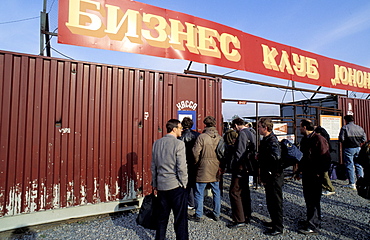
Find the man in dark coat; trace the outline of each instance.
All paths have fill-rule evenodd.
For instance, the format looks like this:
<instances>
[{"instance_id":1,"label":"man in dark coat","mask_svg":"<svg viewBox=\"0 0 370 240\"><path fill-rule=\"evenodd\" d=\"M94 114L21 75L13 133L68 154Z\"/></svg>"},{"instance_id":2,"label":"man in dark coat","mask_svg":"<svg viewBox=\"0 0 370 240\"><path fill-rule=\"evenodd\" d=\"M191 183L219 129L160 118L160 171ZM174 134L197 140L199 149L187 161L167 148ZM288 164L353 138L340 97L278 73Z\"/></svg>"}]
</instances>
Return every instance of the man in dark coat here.
<instances>
[{"instance_id":1,"label":"man in dark coat","mask_svg":"<svg viewBox=\"0 0 370 240\"><path fill-rule=\"evenodd\" d=\"M279 235L283 233L283 199L282 186L284 181L284 177L281 156L281 152L280 145L277 138L273 132L273 124L270 118L261 118L258 123L258 133L263 136L263 138L260 143L259 151L257 156L260 167L260 175L262 183L265 187L267 208L271 218L271 222L265 222L264 225L272 228L264 233L264 234L275 236Z\"/></svg>"},{"instance_id":2,"label":"man in dark coat","mask_svg":"<svg viewBox=\"0 0 370 240\"><path fill-rule=\"evenodd\" d=\"M303 192L307 210L307 217L306 221L303 221L303 225L299 230L299 232L306 235L317 234L321 221L321 211L320 204L322 192L322 184L325 172L329 169L331 160L328 143L324 137L314 132L314 124L309 120L305 119L300 122L300 131L304 136L301 141L300 145L300 149L303 153L303 157L299 164L299 168L298 172L302 172L302 178Z\"/></svg>"},{"instance_id":3,"label":"man in dark coat","mask_svg":"<svg viewBox=\"0 0 370 240\"><path fill-rule=\"evenodd\" d=\"M245 125L244 119L237 118L232 121L232 126L238 131L238 136L235 145L235 155L232 161L231 165L232 177L229 194L232 212L232 216L233 222L227 226L230 228L237 228L244 227L250 222L251 214L251 202L249 186L249 176L251 169L248 169L247 163L250 159L250 155L254 153L256 144L254 135Z\"/></svg>"},{"instance_id":4,"label":"man in dark coat","mask_svg":"<svg viewBox=\"0 0 370 240\"><path fill-rule=\"evenodd\" d=\"M185 143L186 155L186 159L188 170L188 183L187 187L188 197L188 208L193 209L195 206L194 200L195 184L195 176L196 172L195 165L195 161L192 149L194 145L196 140L200 134L200 133L197 132L191 129L193 125L193 122L191 118L187 117L186 117L182 120L181 124L183 128L182 134L180 138L179 139L183 141Z\"/></svg>"}]
</instances>

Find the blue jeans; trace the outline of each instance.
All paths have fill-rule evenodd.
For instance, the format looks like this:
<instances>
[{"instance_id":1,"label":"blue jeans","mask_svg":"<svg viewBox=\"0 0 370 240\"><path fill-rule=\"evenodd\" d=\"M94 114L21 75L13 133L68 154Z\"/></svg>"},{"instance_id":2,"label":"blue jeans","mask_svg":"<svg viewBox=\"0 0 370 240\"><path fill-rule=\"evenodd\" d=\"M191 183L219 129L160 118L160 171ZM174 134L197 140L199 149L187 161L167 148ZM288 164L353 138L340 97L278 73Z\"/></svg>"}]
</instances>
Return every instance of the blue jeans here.
<instances>
[{"instance_id":1,"label":"blue jeans","mask_svg":"<svg viewBox=\"0 0 370 240\"><path fill-rule=\"evenodd\" d=\"M362 166L357 163L354 162L354 161L358 156L360 149L360 147L356 147L358 148L344 148L343 155L345 166L346 164L348 178L349 180L349 184L354 184L356 183L355 172L356 171L357 178L359 177L363 177L363 175L364 175Z\"/></svg>"},{"instance_id":2,"label":"blue jeans","mask_svg":"<svg viewBox=\"0 0 370 240\"><path fill-rule=\"evenodd\" d=\"M203 207L204 195L204 191L208 183L198 182L196 183L195 198L195 214L198 218L203 216ZM213 213L215 216L220 217L221 205L221 200L220 193L219 182L212 182L208 184L212 185L211 186L211 190L213 195L213 204L214 208L213 209Z\"/></svg>"}]
</instances>

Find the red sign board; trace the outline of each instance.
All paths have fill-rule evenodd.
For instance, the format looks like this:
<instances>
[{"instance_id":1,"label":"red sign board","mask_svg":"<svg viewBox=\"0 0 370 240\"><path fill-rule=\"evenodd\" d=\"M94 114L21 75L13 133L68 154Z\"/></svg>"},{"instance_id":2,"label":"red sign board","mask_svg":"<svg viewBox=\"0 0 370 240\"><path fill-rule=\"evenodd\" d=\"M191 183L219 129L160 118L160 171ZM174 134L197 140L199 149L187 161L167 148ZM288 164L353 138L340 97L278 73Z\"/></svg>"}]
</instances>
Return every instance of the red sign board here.
<instances>
[{"instance_id":1,"label":"red sign board","mask_svg":"<svg viewBox=\"0 0 370 240\"><path fill-rule=\"evenodd\" d=\"M370 93L370 68L344 62L271 41L210 21L181 13L130 0L59 0L58 42L60 43L156 56L160 57L193 61L246 71L316 85L353 91Z\"/></svg>"}]
</instances>

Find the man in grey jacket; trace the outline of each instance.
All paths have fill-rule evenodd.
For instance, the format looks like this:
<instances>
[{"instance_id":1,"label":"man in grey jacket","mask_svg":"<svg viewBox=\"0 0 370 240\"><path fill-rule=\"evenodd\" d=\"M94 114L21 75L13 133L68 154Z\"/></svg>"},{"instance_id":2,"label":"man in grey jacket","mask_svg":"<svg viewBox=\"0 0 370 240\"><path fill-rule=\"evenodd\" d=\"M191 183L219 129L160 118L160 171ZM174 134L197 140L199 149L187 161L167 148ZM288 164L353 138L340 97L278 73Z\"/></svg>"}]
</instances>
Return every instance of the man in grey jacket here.
<instances>
[{"instance_id":1,"label":"man in grey jacket","mask_svg":"<svg viewBox=\"0 0 370 240\"><path fill-rule=\"evenodd\" d=\"M155 239L165 239L166 231L171 210L172 209L174 216L174 227L176 235L176 239L184 240L188 239L187 201L187 194L186 187L188 180L185 147L185 143L177 139L177 138L181 136L182 128L180 121L176 119L172 119L167 122L166 126L168 134L154 142L152 152L151 173L152 171L152 186L159 199L160 205L159 207L158 226Z\"/></svg>"},{"instance_id":2,"label":"man in grey jacket","mask_svg":"<svg viewBox=\"0 0 370 240\"><path fill-rule=\"evenodd\" d=\"M346 124L341 128L339 136L339 140L342 144L343 150L343 159L347 169L347 173L349 181L349 184L344 186L344 187L356 190L356 186L355 184L356 180L355 175L355 169L356 171L357 177L363 177L363 170L362 166L355 162L356 157L357 158L360 151L360 147L362 143L366 142L366 135L362 127L358 126L359 125L354 124L354 117L351 115L345 115L344 118Z\"/></svg>"}]
</instances>

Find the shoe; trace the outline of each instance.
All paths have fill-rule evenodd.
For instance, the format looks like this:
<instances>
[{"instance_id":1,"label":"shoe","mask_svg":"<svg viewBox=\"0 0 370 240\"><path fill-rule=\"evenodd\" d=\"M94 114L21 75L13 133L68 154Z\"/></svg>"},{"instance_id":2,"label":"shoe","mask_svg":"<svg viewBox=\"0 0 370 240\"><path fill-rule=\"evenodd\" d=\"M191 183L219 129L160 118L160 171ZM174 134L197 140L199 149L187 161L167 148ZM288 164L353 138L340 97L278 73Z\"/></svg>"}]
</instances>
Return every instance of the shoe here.
<instances>
[{"instance_id":1,"label":"shoe","mask_svg":"<svg viewBox=\"0 0 370 240\"><path fill-rule=\"evenodd\" d=\"M299 220L298 223L299 227L302 228L306 228L307 226L307 221L305 220Z\"/></svg>"},{"instance_id":2,"label":"shoe","mask_svg":"<svg viewBox=\"0 0 370 240\"><path fill-rule=\"evenodd\" d=\"M274 226L272 222L263 222L263 225L267 227L273 227Z\"/></svg>"},{"instance_id":3,"label":"shoe","mask_svg":"<svg viewBox=\"0 0 370 240\"><path fill-rule=\"evenodd\" d=\"M199 217L195 215L189 215L188 218L188 220L196 222L203 222L203 218L201 217Z\"/></svg>"},{"instance_id":4,"label":"shoe","mask_svg":"<svg viewBox=\"0 0 370 240\"><path fill-rule=\"evenodd\" d=\"M304 229L299 229L298 232L305 235L317 235L318 233L318 232L309 228L302 228Z\"/></svg>"},{"instance_id":5,"label":"shoe","mask_svg":"<svg viewBox=\"0 0 370 240\"><path fill-rule=\"evenodd\" d=\"M188 205L188 210L194 210L195 208Z\"/></svg>"},{"instance_id":6,"label":"shoe","mask_svg":"<svg viewBox=\"0 0 370 240\"><path fill-rule=\"evenodd\" d=\"M351 189L353 190L356 190L356 185L354 184L347 184L349 185L345 185L342 187Z\"/></svg>"},{"instance_id":7,"label":"shoe","mask_svg":"<svg viewBox=\"0 0 370 240\"><path fill-rule=\"evenodd\" d=\"M337 192L325 191L321 193L323 194L321 195L326 195L327 196L335 194Z\"/></svg>"},{"instance_id":8,"label":"shoe","mask_svg":"<svg viewBox=\"0 0 370 240\"><path fill-rule=\"evenodd\" d=\"M245 227L248 225L244 222L240 223L234 222L230 224L227 226L227 227L231 229L235 229Z\"/></svg>"},{"instance_id":9,"label":"shoe","mask_svg":"<svg viewBox=\"0 0 370 240\"><path fill-rule=\"evenodd\" d=\"M275 236L283 234L283 232L275 229L271 229L264 232L265 235Z\"/></svg>"},{"instance_id":10,"label":"shoe","mask_svg":"<svg viewBox=\"0 0 370 240\"><path fill-rule=\"evenodd\" d=\"M207 216L208 217L215 221L219 221L220 220L219 216L217 216L212 212L210 213L208 213Z\"/></svg>"}]
</instances>

